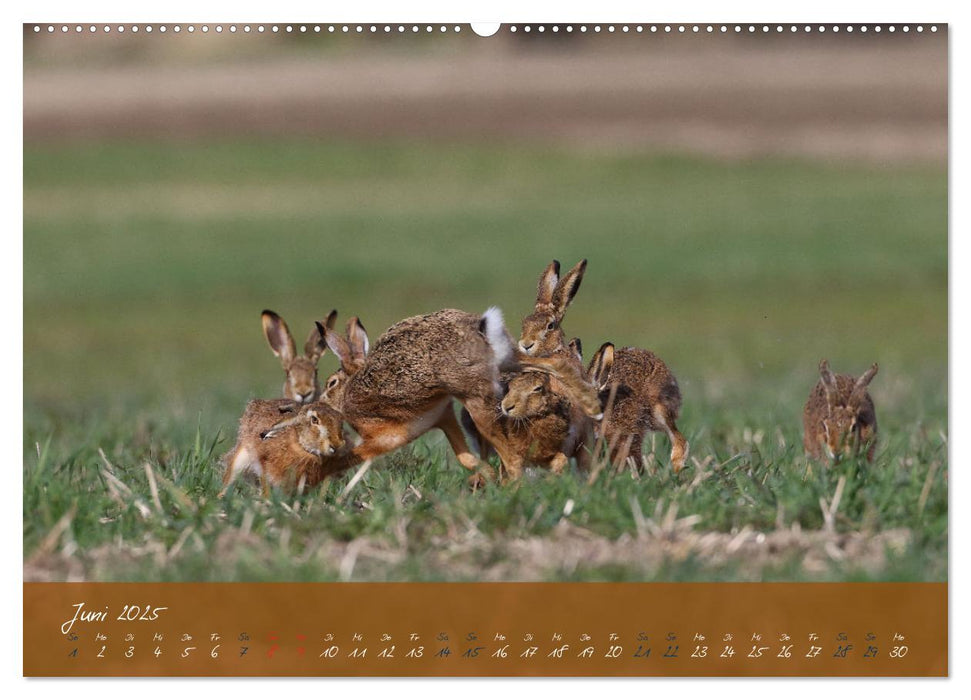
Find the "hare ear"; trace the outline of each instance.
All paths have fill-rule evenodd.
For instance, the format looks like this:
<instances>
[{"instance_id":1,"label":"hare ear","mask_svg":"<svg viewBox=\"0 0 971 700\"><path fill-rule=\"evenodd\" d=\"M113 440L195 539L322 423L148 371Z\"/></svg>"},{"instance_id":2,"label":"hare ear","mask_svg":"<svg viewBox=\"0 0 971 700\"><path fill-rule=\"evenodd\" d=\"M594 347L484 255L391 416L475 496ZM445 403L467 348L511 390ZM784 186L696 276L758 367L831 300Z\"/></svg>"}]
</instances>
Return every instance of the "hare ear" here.
<instances>
[{"instance_id":1,"label":"hare ear","mask_svg":"<svg viewBox=\"0 0 971 700\"><path fill-rule=\"evenodd\" d=\"M323 323L326 328L334 329L338 315L338 311L334 308L328 315Z\"/></svg>"},{"instance_id":2,"label":"hare ear","mask_svg":"<svg viewBox=\"0 0 971 700\"><path fill-rule=\"evenodd\" d=\"M271 439L277 436L284 430L298 423L303 420L304 413L296 416L279 422L275 424L267 430L260 433L260 439L263 440Z\"/></svg>"},{"instance_id":3,"label":"hare ear","mask_svg":"<svg viewBox=\"0 0 971 700\"><path fill-rule=\"evenodd\" d=\"M568 347L574 352L582 365L583 356L582 358L582 343L579 337L575 337L569 342Z\"/></svg>"},{"instance_id":4,"label":"hare ear","mask_svg":"<svg viewBox=\"0 0 971 700\"><path fill-rule=\"evenodd\" d=\"M611 343L606 341L598 350L592 359L588 370L588 374L593 382L600 388L607 384L609 376L614 360L615 346Z\"/></svg>"},{"instance_id":5,"label":"hare ear","mask_svg":"<svg viewBox=\"0 0 971 700\"><path fill-rule=\"evenodd\" d=\"M583 259L562 278L557 284L552 296L552 302L553 312L557 319L561 320L567 308L572 301L578 290L584 274L587 263L587 259Z\"/></svg>"},{"instance_id":6,"label":"hare ear","mask_svg":"<svg viewBox=\"0 0 971 700\"><path fill-rule=\"evenodd\" d=\"M363 360L369 351L369 340L365 329L358 317L352 317L347 324L347 338L349 342L351 351L355 359Z\"/></svg>"},{"instance_id":7,"label":"hare ear","mask_svg":"<svg viewBox=\"0 0 971 700\"><path fill-rule=\"evenodd\" d=\"M536 307L542 307L549 306L552 302L553 294L559 280L560 262L554 259L545 269L540 277L537 290Z\"/></svg>"},{"instance_id":8,"label":"hare ear","mask_svg":"<svg viewBox=\"0 0 971 700\"><path fill-rule=\"evenodd\" d=\"M857 404L862 401L866 393L866 390L869 384L878 371L878 364L874 363L857 381L852 391L850 400L852 404Z\"/></svg>"},{"instance_id":9,"label":"hare ear","mask_svg":"<svg viewBox=\"0 0 971 700\"><path fill-rule=\"evenodd\" d=\"M272 311L265 309L262 313L262 322L264 334L275 355L280 358L282 365L286 369L293 360L296 354L294 341L286 323L282 318Z\"/></svg>"},{"instance_id":10,"label":"hare ear","mask_svg":"<svg viewBox=\"0 0 971 700\"><path fill-rule=\"evenodd\" d=\"M352 354L348 341L329 328L324 328L318 322L318 330L322 331L327 345L339 359L342 367L346 372L352 361Z\"/></svg>"},{"instance_id":11,"label":"hare ear","mask_svg":"<svg viewBox=\"0 0 971 700\"><path fill-rule=\"evenodd\" d=\"M304 350L304 354L312 363L316 364L327 348L326 342L320 331L321 322L315 322L315 326L311 331L305 343Z\"/></svg>"},{"instance_id":12,"label":"hare ear","mask_svg":"<svg viewBox=\"0 0 971 700\"><path fill-rule=\"evenodd\" d=\"M822 359L819 365L819 371L821 379L826 396L828 402L832 403L837 391L837 385L835 377L828 365L828 360Z\"/></svg>"}]
</instances>

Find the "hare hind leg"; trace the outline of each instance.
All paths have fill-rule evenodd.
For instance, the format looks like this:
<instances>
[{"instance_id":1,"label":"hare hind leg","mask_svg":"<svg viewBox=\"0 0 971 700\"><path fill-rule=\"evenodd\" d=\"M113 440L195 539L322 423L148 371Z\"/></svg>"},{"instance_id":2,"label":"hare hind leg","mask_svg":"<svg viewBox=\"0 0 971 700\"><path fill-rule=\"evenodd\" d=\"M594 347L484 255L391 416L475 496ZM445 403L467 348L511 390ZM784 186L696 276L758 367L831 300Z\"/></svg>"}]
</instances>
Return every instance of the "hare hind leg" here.
<instances>
[{"instance_id":1,"label":"hare hind leg","mask_svg":"<svg viewBox=\"0 0 971 700\"><path fill-rule=\"evenodd\" d=\"M244 447L238 447L226 461L225 467L222 480L222 490L217 494L217 498L223 498L234 480L243 472L257 471L262 476L262 471L258 459L249 450Z\"/></svg>"},{"instance_id":2,"label":"hare hind leg","mask_svg":"<svg viewBox=\"0 0 971 700\"><path fill-rule=\"evenodd\" d=\"M511 481L519 479L522 475L524 462L523 458L506 439L496 425L494 418L495 409L491 402L480 398L470 398L465 401L464 405L483 440L488 442L499 456L502 469L505 473L505 479ZM486 462L483 466L487 471L491 471Z\"/></svg>"},{"instance_id":3,"label":"hare hind leg","mask_svg":"<svg viewBox=\"0 0 971 700\"><path fill-rule=\"evenodd\" d=\"M472 472L478 467L479 459L469 449L460 425L455 416L452 403L448 402L435 426L443 431L452 449L461 465Z\"/></svg>"},{"instance_id":4,"label":"hare hind leg","mask_svg":"<svg viewBox=\"0 0 971 700\"><path fill-rule=\"evenodd\" d=\"M491 445L485 437L479 430L467 409L463 407L460 416L460 424L470 439L473 444L472 448L476 450L479 454L479 459L483 462L488 462L491 456L494 451Z\"/></svg>"},{"instance_id":5,"label":"hare hind leg","mask_svg":"<svg viewBox=\"0 0 971 700\"><path fill-rule=\"evenodd\" d=\"M672 470L677 473L684 468L688 453L689 445L687 441L677 428L675 418L664 404L658 403L653 406L652 416L657 423L667 434L672 444L671 453Z\"/></svg>"}]
</instances>

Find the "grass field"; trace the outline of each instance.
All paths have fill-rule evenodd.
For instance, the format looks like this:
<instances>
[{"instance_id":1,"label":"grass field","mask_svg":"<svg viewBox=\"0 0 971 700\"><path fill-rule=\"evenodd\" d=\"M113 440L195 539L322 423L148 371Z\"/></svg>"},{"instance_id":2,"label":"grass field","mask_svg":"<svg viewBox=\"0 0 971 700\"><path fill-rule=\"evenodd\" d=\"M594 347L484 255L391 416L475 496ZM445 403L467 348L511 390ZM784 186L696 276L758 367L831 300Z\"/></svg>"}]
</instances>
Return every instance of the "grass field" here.
<instances>
[{"instance_id":1,"label":"grass field","mask_svg":"<svg viewBox=\"0 0 971 700\"><path fill-rule=\"evenodd\" d=\"M855 167L783 160L727 161L435 144L228 141L24 146L24 571L28 579L163 580L803 580L944 580L947 576L947 182L944 167ZM649 442L649 469L641 478L605 471L590 485L582 475L532 475L518 487L467 492L464 473L438 433L379 461L346 501L338 500L348 476L312 493L264 501L246 484L219 502L219 456L231 447L237 418L248 398L277 396L283 374L260 334L259 311L270 307L285 316L299 341L330 308L361 317L373 338L401 317L449 306L477 312L497 303L514 335L533 298L536 276L553 256L567 265L588 257L587 276L563 326L591 352L605 340L651 348L669 362L685 395L681 427L691 444L690 469L672 476L664 437ZM872 386L882 441L874 464L812 465L802 455L800 414L822 356L839 372L858 373L877 360L881 369ZM320 363L324 377L336 364L330 353Z\"/></svg>"}]
</instances>

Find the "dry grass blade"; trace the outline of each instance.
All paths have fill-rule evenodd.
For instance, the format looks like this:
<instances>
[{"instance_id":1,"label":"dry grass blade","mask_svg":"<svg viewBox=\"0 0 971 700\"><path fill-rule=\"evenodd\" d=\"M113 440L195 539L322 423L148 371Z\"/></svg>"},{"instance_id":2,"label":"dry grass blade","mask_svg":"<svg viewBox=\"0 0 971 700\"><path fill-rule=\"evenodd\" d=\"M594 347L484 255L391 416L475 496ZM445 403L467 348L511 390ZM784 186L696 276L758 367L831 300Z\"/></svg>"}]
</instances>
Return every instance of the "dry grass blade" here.
<instances>
[{"instance_id":1,"label":"dry grass blade","mask_svg":"<svg viewBox=\"0 0 971 700\"><path fill-rule=\"evenodd\" d=\"M194 526L189 526L183 529L176 541L167 553L165 558L170 561L180 552L188 538L194 533Z\"/></svg>"},{"instance_id":2,"label":"dry grass blade","mask_svg":"<svg viewBox=\"0 0 971 700\"><path fill-rule=\"evenodd\" d=\"M52 553L56 548L62 536L69 528L73 520L77 510L77 505L75 501L65 514L61 517L44 537L39 544L33 554L34 557L43 556Z\"/></svg>"},{"instance_id":3,"label":"dry grass blade","mask_svg":"<svg viewBox=\"0 0 971 700\"><path fill-rule=\"evenodd\" d=\"M365 543L365 539L358 539L349 544L341 560L339 567L339 576L341 581L346 582L350 581L353 574L353 572L358 556Z\"/></svg>"},{"instance_id":4,"label":"dry grass blade","mask_svg":"<svg viewBox=\"0 0 971 700\"><path fill-rule=\"evenodd\" d=\"M371 460L366 460L357 471L345 487L337 500L338 503L343 503L346 498L361 479L365 476L371 465Z\"/></svg>"},{"instance_id":5,"label":"dry grass blade","mask_svg":"<svg viewBox=\"0 0 971 700\"><path fill-rule=\"evenodd\" d=\"M150 464L146 462L144 468L148 481L153 504L160 515L163 511L162 505L160 501L158 487L153 470Z\"/></svg>"},{"instance_id":6,"label":"dry grass blade","mask_svg":"<svg viewBox=\"0 0 971 700\"><path fill-rule=\"evenodd\" d=\"M100 457L104 463L105 467L108 471L112 473L114 472L114 468L110 461L109 461L102 448L98 446L98 453Z\"/></svg>"},{"instance_id":7,"label":"dry grass blade","mask_svg":"<svg viewBox=\"0 0 971 700\"><path fill-rule=\"evenodd\" d=\"M824 520L824 529L829 532L835 531L835 518L845 485L846 481L846 476L840 476L832 499L828 505L821 496L820 505Z\"/></svg>"},{"instance_id":8,"label":"dry grass blade","mask_svg":"<svg viewBox=\"0 0 971 700\"><path fill-rule=\"evenodd\" d=\"M109 494L114 501L119 505L126 508L130 505L134 505L144 519L148 519L152 512L145 503L140 499L134 496L133 491L112 472L102 468L101 472L105 481L108 486ZM132 499L130 504L126 499L126 497Z\"/></svg>"},{"instance_id":9,"label":"dry grass blade","mask_svg":"<svg viewBox=\"0 0 971 700\"><path fill-rule=\"evenodd\" d=\"M939 466L939 462L935 461L930 466L918 500L918 518L923 514L933 481Z\"/></svg>"},{"instance_id":10,"label":"dry grass blade","mask_svg":"<svg viewBox=\"0 0 971 700\"><path fill-rule=\"evenodd\" d=\"M182 509L193 513L197 510L196 505L188 496L185 492L168 479L161 475L157 475L157 479L167 491L176 501Z\"/></svg>"},{"instance_id":11,"label":"dry grass blade","mask_svg":"<svg viewBox=\"0 0 971 700\"><path fill-rule=\"evenodd\" d=\"M649 533L648 525L636 497L632 496L630 497L630 504L638 539L642 539L647 537Z\"/></svg>"}]
</instances>

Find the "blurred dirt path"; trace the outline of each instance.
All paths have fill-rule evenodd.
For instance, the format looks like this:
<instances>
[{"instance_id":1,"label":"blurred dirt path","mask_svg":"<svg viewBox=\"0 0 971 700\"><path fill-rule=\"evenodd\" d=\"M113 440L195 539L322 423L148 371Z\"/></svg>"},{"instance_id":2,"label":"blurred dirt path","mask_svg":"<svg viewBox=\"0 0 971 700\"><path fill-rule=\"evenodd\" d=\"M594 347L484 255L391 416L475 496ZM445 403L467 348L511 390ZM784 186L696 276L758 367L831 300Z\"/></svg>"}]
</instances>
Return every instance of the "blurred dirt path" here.
<instances>
[{"instance_id":1,"label":"blurred dirt path","mask_svg":"<svg viewBox=\"0 0 971 700\"><path fill-rule=\"evenodd\" d=\"M529 49L507 43L486 48L459 42L437 52L404 53L371 46L372 50L194 62L157 61L119 66L76 66L40 61L25 67L24 132L26 141L155 136L181 138L233 134L307 134L330 138L419 138L551 143L593 149L685 151L729 157L775 154L878 161L945 161L947 153L947 43L945 35L906 37L796 37L740 40L732 37L697 37L663 41L620 42L606 50L599 44Z\"/></svg>"}]
</instances>

